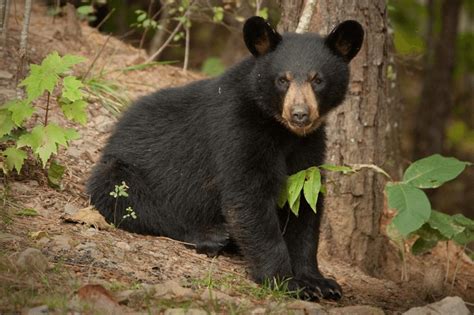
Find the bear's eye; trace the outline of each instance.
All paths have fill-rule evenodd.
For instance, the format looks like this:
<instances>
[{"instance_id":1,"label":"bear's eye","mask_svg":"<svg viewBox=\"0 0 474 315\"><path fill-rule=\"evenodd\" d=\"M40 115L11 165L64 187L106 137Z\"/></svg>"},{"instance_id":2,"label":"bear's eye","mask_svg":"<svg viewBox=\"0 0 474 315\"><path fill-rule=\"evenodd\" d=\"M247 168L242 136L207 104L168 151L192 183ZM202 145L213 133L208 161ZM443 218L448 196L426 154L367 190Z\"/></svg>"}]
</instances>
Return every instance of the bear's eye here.
<instances>
[{"instance_id":1,"label":"bear's eye","mask_svg":"<svg viewBox=\"0 0 474 315\"><path fill-rule=\"evenodd\" d=\"M285 87L288 86L289 82L287 78L285 77L279 77L277 80L278 85L283 86L281 87Z\"/></svg>"},{"instance_id":2,"label":"bear's eye","mask_svg":"<svg viewBox=\"0 0 474 315\"><path fill-rule=\"evenodd\" d=\"M317 75L314 75L311 80L314 83L318 85L322 83L323 82L321 78Z\"/></svg>"}]
</instances>

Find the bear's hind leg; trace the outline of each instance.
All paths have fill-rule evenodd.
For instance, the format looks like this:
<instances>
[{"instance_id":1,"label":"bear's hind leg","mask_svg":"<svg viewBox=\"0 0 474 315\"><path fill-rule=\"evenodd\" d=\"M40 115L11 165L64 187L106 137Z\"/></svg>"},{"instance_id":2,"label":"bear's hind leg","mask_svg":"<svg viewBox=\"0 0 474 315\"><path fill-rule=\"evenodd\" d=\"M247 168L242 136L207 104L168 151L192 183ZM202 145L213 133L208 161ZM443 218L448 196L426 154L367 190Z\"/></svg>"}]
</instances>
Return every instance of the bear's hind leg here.
<instances>
[{"instance_id":1,"label":"bear's hind leg","mask_svg":"<svg viewBox=\"0 0 474 315\"><path fill-rule=\"evenodd\" d=\"M230 236L225 228L224 224L220 224L201 232L195 233L187 238L190 243L194 244L197 253L205 254L209 257L214 257L218 255L230 245L231 245Z\"/></svg>"},{"instance_id":2,"label":"bear's hind leg","mask_svg":"<svg viewBox=\"0 0 474 315\"><path fill-rule=\"evenodd\" d=\"M112 157L111 158L103 157L102 161L96 165L87 184L87 191L91 198L91 202L106 219L109 223L113 223L117 227L130 231L138 233L159 235L161 230L158 220L159 216L153 194L146 182L146 178L139 169L122 161ZM123 181L129 187L125 190L128 196L120 196L114 197L109 193L114 192L116 185L121 186ZM137 218L133 218L127 210L129 206L135 213Z\"/></svg>"}]
</instances>

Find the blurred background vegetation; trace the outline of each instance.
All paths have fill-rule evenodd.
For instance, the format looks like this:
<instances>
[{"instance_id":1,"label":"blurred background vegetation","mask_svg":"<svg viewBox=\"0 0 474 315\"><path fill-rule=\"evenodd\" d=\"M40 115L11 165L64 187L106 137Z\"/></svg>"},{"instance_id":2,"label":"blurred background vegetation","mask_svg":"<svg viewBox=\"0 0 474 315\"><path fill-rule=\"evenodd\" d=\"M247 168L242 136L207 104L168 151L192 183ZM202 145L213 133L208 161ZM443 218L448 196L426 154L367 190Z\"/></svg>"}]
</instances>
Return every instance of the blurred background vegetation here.
<instances>
[{"instance_id":1,"label":"blurred background vegetation","mask_svg":"<svg viewBox=\"0 0 474 315\"><path fill-rule=\"evenodd\" d=\"M403 157L407 164L411 161L435 153L456 157L463 160L474 161L474 0L388 0L388 12L394 44L393 57L397 68L388 74L396 77L400 101L404 110L400 113L402 124L401 140ZM68 2L73 3L80 17L101 31L115 36L134 45L148 50L151 56L160 49L156 60L175 62L175 66L181 66L213 76L217 75L248 54L241 38L241 26L246 17L259 14L276 26L280 18L278 1L254 0L184 0L180 1L164 0L93 0L89 1L77 0ZM460 179L444 186L431 196L435 208L451 213L462 213L474 219L474 168L469 168ZM51 14L61 14L61 7L66 1L48 1Z\"/></svg>"}]
</instances>

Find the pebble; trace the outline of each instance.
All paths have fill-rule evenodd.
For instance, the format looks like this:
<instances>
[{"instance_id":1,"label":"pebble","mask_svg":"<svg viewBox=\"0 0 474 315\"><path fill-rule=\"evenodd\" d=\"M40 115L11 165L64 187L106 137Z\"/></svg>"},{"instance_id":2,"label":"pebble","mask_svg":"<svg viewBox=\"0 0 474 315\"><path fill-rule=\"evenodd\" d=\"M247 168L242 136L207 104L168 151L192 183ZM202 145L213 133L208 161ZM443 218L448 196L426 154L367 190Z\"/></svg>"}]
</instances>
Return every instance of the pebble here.
<instances>
[{"instance_id":1,"label":"pebble","mask_svg":"<svg viewBox=\"0 0 474 315\"><path fill-rule=\"evenodd\" d=\"M27 248L19 254L19 256L16 262L17 267L22 270L29 271L34 271L43 272L47 270L48 266L48 262L47 258L43 255L41 251L35 248Z\"/></svg>"}]
</instances>

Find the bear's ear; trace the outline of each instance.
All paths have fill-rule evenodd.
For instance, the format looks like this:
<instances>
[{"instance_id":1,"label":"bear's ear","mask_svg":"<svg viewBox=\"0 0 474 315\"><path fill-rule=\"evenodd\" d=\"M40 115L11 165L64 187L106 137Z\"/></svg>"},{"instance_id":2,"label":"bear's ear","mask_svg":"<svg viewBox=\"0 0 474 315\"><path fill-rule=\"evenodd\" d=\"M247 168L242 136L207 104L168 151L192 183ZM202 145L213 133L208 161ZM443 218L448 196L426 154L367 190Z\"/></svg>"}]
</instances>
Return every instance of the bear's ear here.
<instances>
[{"instance_id":1,"label":"bear's ear","mask_svg":"<svg viewBox=\"0 0 474 315\"><path fill-rule=\"evenodd\" d=\"M360 23L356 21L352 20L347 21L343 22L336 26L326 38L325 41L326 45L337 55L342 57L347 63L354 58L357 54L361 48L364 36L364 31Z\"/></svg>"},{"instance_id":2,"label":"bear's ear","mask_svg":"<svg viewBox=\"0 0 474 315\"><path fill-rule=\"evenodd\" d=\"M252 54L257 57L265 54L269 52L274 50L282 38L263 18L256 16L250 18L245 22L243 30L244 38L245 43L247 47Z\"/></svg>"}]
</instances>

